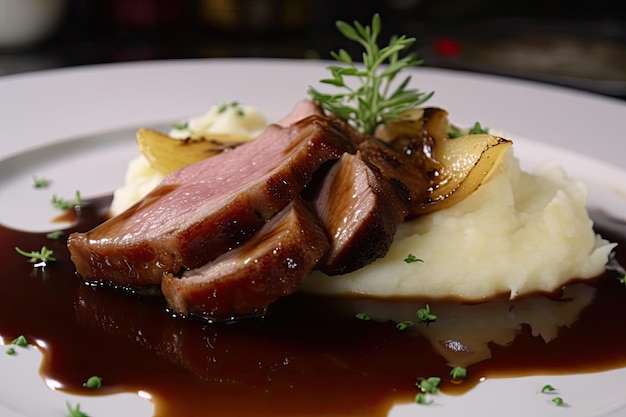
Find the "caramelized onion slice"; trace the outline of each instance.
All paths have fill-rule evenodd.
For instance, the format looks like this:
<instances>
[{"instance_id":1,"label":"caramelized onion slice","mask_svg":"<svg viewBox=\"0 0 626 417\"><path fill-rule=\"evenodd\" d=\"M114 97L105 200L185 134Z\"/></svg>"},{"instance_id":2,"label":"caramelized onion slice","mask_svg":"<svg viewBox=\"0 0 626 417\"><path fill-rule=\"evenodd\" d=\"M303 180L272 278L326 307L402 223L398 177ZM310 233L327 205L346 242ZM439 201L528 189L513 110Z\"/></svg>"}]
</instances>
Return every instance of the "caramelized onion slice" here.
<instances>
[{"instance_id":1,"label":"caramelized onion slice","mask_svg":"<svg viewBox=\"0 0 626 417\"><path fill-rule=\"evenodd\" d=\"M471 194L496 171L505 153L513 145L511 141L495 136L484 134L462 136L454 139L442 139L437 141L435 149L436 159L441 163L439 175L440 180L433 189L429 191L428 200L423 204L422 214L454 205Z\"/></svg>"},{"instance_id":2,"label":"caramelized onion slice","mask_svg":"<svg viewBox=\"0 0 626 417\"><path fill-rule=\"evenodd\" d=\"M495 171L507 149L512 145L512 141L486 134L477 134L467 135L456 138L448 138L448 132L453 129L448 120L448 114L446 110L438 108L416 108L404 113L396 120L389 121L379 134L395 148L402 151L423 171L429 182L429 188L426 200L420 204L414 205L411 209L411 217L424 214L456 204L471 194Z\"/></svg>"},{"instance_id":3,"label":"caramelized onion slice","mask_svg":"<svg viewBox=\"0 0 626 417\"><path fill-rule=\"evenodd\" d=\"M213 134L209 137L182 139L176 139L157 131L143 128L138 130L136 138L138 149L147 159L155 170L165 174L207 158L222 152L227 149L235 147L242 143L247 141L248 137L229 134Z\"/></svg>"}]
</instances>

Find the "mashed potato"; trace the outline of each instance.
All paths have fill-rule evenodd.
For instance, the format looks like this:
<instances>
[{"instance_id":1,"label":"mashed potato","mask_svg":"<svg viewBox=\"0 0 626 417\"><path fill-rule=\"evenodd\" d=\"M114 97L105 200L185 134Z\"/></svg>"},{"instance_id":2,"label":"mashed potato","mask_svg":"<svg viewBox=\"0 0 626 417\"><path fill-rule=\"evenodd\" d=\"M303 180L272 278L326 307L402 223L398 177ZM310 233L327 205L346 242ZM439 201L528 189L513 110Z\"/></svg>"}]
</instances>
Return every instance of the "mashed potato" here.
<instances>
[{"instance_id":1,"label":"mashed potato","mask_svg":"<svg viewBox=\"0 0 626 417\"><path fill-rule=\"evenodd\" d=\"M610 252L615 245L604 240L595 234L586 210L587 192L584 184L570 180L561 169L555 166L545 166L532 174L521 171L518 162L510 149L505 156L498 173L466 199L452 207L435 212L400 225L395 239L387 255L364 268L345 275L330 277L316 271L309 276L303 287L304 291L323 294L357 294L370 296L451 297L473 300L480 300L504 293L513 297L538 291L553 291L574 278L591 278L603 272ZM409 254L421 260L409 263L403 261Z\"/></svg>"},{"instance_id":2,"label":"mashed potato","mask_svg":"<svg viewBox=\"0 0 626 417\"><path fill-rule=\"evenodd\" d=\"M204 115L193 117L175 125L167 135L176 139L197 138L203 137L213 134L230 134L237 135L238 140L245 138L251 140L260 134L267 126L267 121L264 115L256 108L249 106L243 106L236 102L211 107ZM125 184L114 191L113 199L110 209L112 215L119 214L140 200L163 180L164 175L153 168L145 157L141 154L129 162L125 178Z\"/></svg>"},{"instance_id":3,"label":"mashed potato","mask_svg":"<svg viewBox=\"0 0 626 417\"><path fill-rule=\"evenodd\" d=\"M267 126L267 121L264 115L256 108L249 106L244 106L235 101L217 106L212 106L204 115L190 118L170 130L169 136L180 139L193 138L199 138L211 133L220 134L230 134L247 136L251 139L259 135Z\"/></svg>"}]
</instances>

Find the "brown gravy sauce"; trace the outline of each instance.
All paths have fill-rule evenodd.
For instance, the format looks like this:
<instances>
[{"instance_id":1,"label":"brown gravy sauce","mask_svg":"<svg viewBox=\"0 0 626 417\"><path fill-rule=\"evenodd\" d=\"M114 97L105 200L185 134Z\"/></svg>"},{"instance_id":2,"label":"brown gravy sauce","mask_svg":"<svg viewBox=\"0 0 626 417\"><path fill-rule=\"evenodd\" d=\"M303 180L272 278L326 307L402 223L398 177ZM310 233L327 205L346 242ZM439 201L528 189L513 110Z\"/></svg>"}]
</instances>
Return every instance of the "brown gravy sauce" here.
<instances>
[{"instance_id":1,"label":"brown gravy sauce","mask_svg":"<svg viewBox=\"0 0 626 417\"><path fill-rule=\"evenodd\" d=\"M0 276L0 334L7 342L23 333L31 343L40 342L44 356L41 375L60 382L64 391L88 395L82 385L89 376L98 375L104 379L104 385L96 394L145 391L152 395L157 416L202 415L208 410L219 416L336 415L385 416L393 403L410 403L418 391L415 384L422 377L441 376L443 392L462 394L476 385L481 378L511 377L536 374L564 374L606 370L626 366L626 334L621 313L626 301L626 287L610 274L593 281L595 296L572 325L559 327L559 335L549 343L532 335L529 326L522 326L513 342L505 346L490 344L492 358L468 367L468 378L460 384L451 383L449 376L450 367L424 337L412 337L409 333L396 330L394 323L358 320L345 306L346 300L297 295L285 298L272 306L267 317L213 324L171 317L160 298L145 298L106 287L87 287L75 274L63 238L55 241L46 238L45 234L13 230L0 226L0 263L4 271ZM626 226L596 212L595 218L599 233L620 244L618 260L626 265ZM110 198L102 198L82 209L76 225L66 232L88 230L103 220ZM57 261L42 269L34 267L14 251L15 246L28 250L37 250L44 245L53 250Z\"/></svg>"}]
</instances>

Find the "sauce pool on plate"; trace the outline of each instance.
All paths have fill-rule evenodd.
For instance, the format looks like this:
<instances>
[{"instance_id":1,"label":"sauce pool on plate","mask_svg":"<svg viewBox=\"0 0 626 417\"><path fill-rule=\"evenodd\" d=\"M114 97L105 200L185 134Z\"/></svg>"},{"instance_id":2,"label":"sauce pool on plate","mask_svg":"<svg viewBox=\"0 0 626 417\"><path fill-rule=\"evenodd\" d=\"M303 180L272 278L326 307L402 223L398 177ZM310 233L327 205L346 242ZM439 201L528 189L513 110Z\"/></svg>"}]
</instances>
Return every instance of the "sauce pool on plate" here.
<instances>
[{"instance_id":1,"label":"sauce pool on plate","mask_svg":"<svg viewBox=\"0 0 626 417\"><path fill-rule=\"evenodd\" d=\"M22 334L31 342L39 341L44 354L41 375L59 382L63 391L87 395L145 391L152 395L157 416L200 415L208 409L219 416L334 415L385 416L394 403L410 403L418 392L417 382L432 376L441 377L441 391L459 395L473 388L480 379L545 374L563 374L606 370L626 366L626 332L622 331L621 312L626 295L626 287L610 274L591 281L570 285L589 298L573 313L576 319L561 325L548 343L531 324L521 322L513 328L512 342L499 343L485 340L492 357L467 366L468 378L455 384L449 375L455 352L445 357L437 343L453 346L455 332L468 331L465 323L449 327L446 337L436 335L437 323L416 323L400 332L393 321L360 320L355 317L358 312L367 313L368 300L322 297L300 294L286 297L272 305L266 317L216 323L177 318L168 313L162 298L143 296L104 286L87 286L75 274L64 240L74 230L86 231L104 220L111 198L95 199L79 213L76 224L60 240L49 240L44 233L23 232L0 226L0 262L6 272L0 276L0 334L7 342ZM464 307L474 310L479 318L481 309L488 312L495 328L500 325L494 310L504 317L526 305L537 305L537 317L576 303L565 290L560 294L538 295L517 304L502 299ZM601 235L619 243L617 257L622 264L626 263L626 225L610 222L609 218L598 213L594 219ZM454 311L461 303L414 300L395 300L388 305L413 311L426 303L444 324L447 312ZM53 250L56 261L38 269L13 250L16 246L28 251L46 247ZM103 378L103 387L95 391L82 387L92 374ZM493 329L495 336L504 330Z\"/></svg>"}]
</instances>

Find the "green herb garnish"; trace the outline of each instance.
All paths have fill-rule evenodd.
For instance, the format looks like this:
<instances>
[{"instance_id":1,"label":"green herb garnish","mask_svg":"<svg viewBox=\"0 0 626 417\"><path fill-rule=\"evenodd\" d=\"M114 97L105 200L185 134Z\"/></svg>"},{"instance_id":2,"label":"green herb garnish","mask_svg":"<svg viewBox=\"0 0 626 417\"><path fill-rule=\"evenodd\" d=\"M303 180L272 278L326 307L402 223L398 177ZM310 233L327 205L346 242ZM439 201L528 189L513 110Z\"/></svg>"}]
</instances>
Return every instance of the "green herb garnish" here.
<instances>
[{"instance_id":1,"label":"green herb garnish","mask_svg":"<svg viewBox=\"0 0 626 417\"><path fill-rule=\"evenodd\" d=\"M488 128L483 128L479 122L475 122L473 126L467 130L467 133L463 133L466 131L453 126L447 133L448 138L454 139L462 136L466 134L470 135L477 134L488 134Z\"/></svg>"},{"instance_id":2,"label":"green herb garnish","mask_svg":"<svg viewBox=\"0 0 626 417\"><path fill-rule=\"evenodd\" d=\"M54 194L51 201L54 207L63 210L73 207L78 208L83 207L84 203L78 190L75 193L74 200L69 200L61 199Z\"/></svg>"},{"instance_id":3,"label":"green herb garnish","mask_svg":"<svg viewBox=\"0 0 626 417\"><path fill-rule=\"evenodd\" d=\"M396 329L401 331L413 325L413 322L409 321L404 321L396 323Z\"/></svg>"},{"instance_id":4,"label":"green herb garnish","mask_svg":"<svg viewBox=\"0 0 626 417\"><path fill-rule=\"evenodd\" d=\"M428 400L426 394L422 392L418 392L420 393L417 393L414 399L414 402L418 404L429 404L433 401L432 400Z\"/></svg>"},{"instance_id":5,"label":"green herb garnish","mask_svg":"<svg viewBox=\"0 0 626 417\"><path fill-rule=\"evenodd\" d=\"M454 139L459 137L463 135L462 131L459 129L455 127L454 127L449 131L447 132L447 136L450 138Z\"/></svg>"},{"instance_id":6,"label":"green herb garnish","mask_svg":"<svg viewBox=\"0 0 626 417\"><path fill-rule=\"evenodd\" d=\"M22 348L27 348L29 345L29 343L25 336L21 335L11 341L11 344ZM11 347L9 347L6 351L7 356L8 355L15 355L17 352L15 348Z\"/></svg>"},{"instance_id":7,"label":"green herb garnish","mask_svg":"<svg viewBox=\"0 0 626 417\"><path fill-rule=\"evenodd\" d=\"M245 115L244 111L239 102L235 101L233 101L229 103L224 103L219 106L218 109L218 113L224 113L230 106L230 108L234 109L235 112L237 116L242 117Z\"/></svg>"},{"instance_id":8,"label":"green herb garnish","mask_svg":"<svg viewBox=\"0 0 626 417\"><path fill-rule=\"evenodd\" d=\"M416 257L412 254L408 254L406 258L403 260L405 263L424 262L422 259Z\"/></svg>"},{"instance_id":9,"label":"green herb garnish","mask_svg":"<svg viewBox=\"0 0 626 417\"><path fill-rule=\"evenodd\" d=\"M22 255L30 258L27 262L33 263L37 263L41 262L45 264L46 262L53 261L57 261L53 256L53 251L44 246L39 251L33 251L27 252L23 250L18 247L15 247L16 252Z\"/></svg>"},{"instance_id":10,"label":"green herb garnish","mask_svg":"<svg viewBox=\"0 0 626 417\"><path fill-rule=\"evenodd\" d=\"M356 314L355 317L360 320L371 320L370 316L365 313L361 312L360 312Z\"/></svg>"},{"instance_id":11,"label":"green herb garnish","mask_svg":"<svg viewBox=\"0 0 626 417\"><path fill-rule=\"evenodd\" d=\"M428 100L434 93L423 93L415 89L406 89L412 77L408 76L401 82L396 84L396 77L404 68L420 65L423 61L418 59L416 53L412 52L400 58L400 54L410 48L416 39L403 36L395 36L391 38L388 46L380 48L377 43L381 28L381 20L379 14L374 14L371 26L363 26L355 20L354 27L340 20L335 25L344 37L360 44L364 50L362 57L363 65L356 65L347 51L341 49L337 52L331 52L331 56L342 65L332 65L327 67L333 78L321 79L320 83L329 84L342 89L344 93L327 94L310 87L308 94L328 111L348 121L361 132L371 134L377 126L388 120L397 118L400 114L418 106ZM346 81L349 76L359 85L355 87Z\"/></svg>"},{"instance_id":12,"label":"green herb garnish","mask_svg":"<svg viewBox=\"0 0 626 417\"><path fill-rule=\"evenodd\" d=\"M68 417L89 417L89 416L80 410L80 404L76 404L76 406L72 407L69 402L66 402L66 404L68 412Z\"/></svg>"},{"instance_id":13,"label":"green herb garnish","mask_svg":"<svg viewBox=\"0 0 626 417\"><path fill-rule=\"evenodd\" d=\"M457 366L458 367L455 367L451 370L450 375L452 376L453 380L458 380L465 379L467 376L467 372L466 368Z\"/></svg>"},{"instance_id":14,"label":"green herb garnish","mask_svg":"<svg viewBox=\"0 0 626 417\"><path fill-rule=\"evenodd\" d=\"M420 322L428 324L428 323L436 321L437 317L436 315L431 313L429 305L427 304L424 309L419 309L416 313L417 316Z\"/></svg>"},{"instance_id":15,"label":"green herb garnish","mask_svg":"<svg viewBox=\"0 0 626 417\"><path fill-rule=\"evenodd\" d=\"M179 122L173 123L172 122L171 127L176 130L184 130L188 128L188 121L182 121L184 122Z\"/></svg>"},{"instance_id":16,"label":"green herb garnish","mask_svg":"<svg viewBox=\"0 0 626 417\"><path fill-rule=\"evenodd\" d=\"M542 393L554 393L556 390L556 388L549 384L547 384L542 387L541 392ZM562 406L564 403L564 399L563 401L562 397L558 396L559 397L554 397L551 401L557 406Z\"/></svg>"},{"instance_id":17,"label":"green herb garnish","mask_svg":"<svg viewBox=\"0 0 626 417\"><path fill-rule=\"evenodd\" d=\"M481 126L479 122L475 122L475 123L472 128L469 129L468 134L488 134L488 128L484 128Z\"/></svg>"},{"instance_id":18,"label":"green herb garnish","mask_svg":"<svg viewBox=\"0 0 626 417\"><path fill-rule=\"evenodd\" d=\"M437 377L430 377L425 379L424 379L419 382L418 386L423 393L428 393L433 394L437 392L438 391L438 387L441 380L441 378Z\"/></svg>"},{"instance_id":19,"label":"green herb garnish","mask_svg":"<svg viewBox=\"0 0 626 417\"><path fill-rule=\"evenodd\" d=\"M53 240L57 240L61 238L65 234L63 231L57 230L58 231L53 231L46 234L46 237L49 239Z\"/></svg>"},{"instance_id":20,"label":"green herb garnish","mask_svg":"<svg viewBox=\"0 0 626 417\"><path fill-rule=\"evenodd\" d=\"M25 336L21 335L19 336L10 343L12 344L21 347L28 347L29 344Z\"/></svg>"},{"instance_id":21,"label":"green herb garnish","mask_svg":"<svg viewBox=\"0 0 626 417\"><path fill-rule=\"evenodd\" d=\"M51 181L51 180L45 178L41 178L33 177L33 187L36 188L40 189L41 188L46 188L50 185Z\"/></svg>"},{"instance_id":22,"label":"green herb garnish","mask_svg":"<svg viewBox=\"0 0 626 417\"><path fill-rule=\"evenodd\" d=\"M82 385L85 387L91 389L99 389L102 385L102 378L97 376L92 376Z\"/></svg>"}]
</instances>

